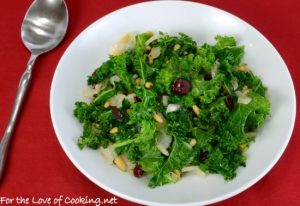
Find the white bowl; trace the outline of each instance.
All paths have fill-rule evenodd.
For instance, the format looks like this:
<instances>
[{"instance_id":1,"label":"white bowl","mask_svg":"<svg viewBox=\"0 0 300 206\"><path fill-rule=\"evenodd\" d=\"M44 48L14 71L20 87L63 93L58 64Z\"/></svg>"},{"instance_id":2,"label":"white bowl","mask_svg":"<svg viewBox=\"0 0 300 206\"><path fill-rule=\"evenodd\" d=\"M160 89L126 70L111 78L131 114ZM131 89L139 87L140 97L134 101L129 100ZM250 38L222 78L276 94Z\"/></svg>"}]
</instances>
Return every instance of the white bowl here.
<instances>
[{"instance_id":1,"label":"white bowl","mask_svg":"<svg viewBox=\"0 0 300 206\"><path fill-rule=\"evenodd\" d=\"M65 152L76 167L88 178L102 188L116 195L134 202L149 205L195 205L208 204L223 200L239 193L251 186L264 176L274 165L279 159L287 145L293 129L295 119L296 107L294 87L286 65L276 50L266 38L251 26L242 20L224 11L203 4L181 1L157 1L133 5L114 12L100 19L88 27L76 38L63 55L57 67L52 83L50 97L50 106L52 120L57 137ZM74 103L79 100L85 101L81 91L87 89L86 82L87 76L104 61L108 59L108 54L113 44L127 32L143 32L146 31L163 31L172 34L183 32L191 36L200 44L205 42L214 43L214 36L218 34L235 36L239 44L245 45L245 55L243 59L257 75L261 77L263 81L268 88L268 92L272 106L271 111L271 116L260 130L255 141L246 154L248 158L246 167L238 169L236 178L229 182L224 181L221 175L210 175L206 178L200 178L196 176L185 176L177 183L151 189L147 187L148 177L139 179L122 172L111 165L106 164L98 151L87 149L80 151L75 142L82 132L82 128L78 121L73 116Z\"/></svg>"}]
</instances>

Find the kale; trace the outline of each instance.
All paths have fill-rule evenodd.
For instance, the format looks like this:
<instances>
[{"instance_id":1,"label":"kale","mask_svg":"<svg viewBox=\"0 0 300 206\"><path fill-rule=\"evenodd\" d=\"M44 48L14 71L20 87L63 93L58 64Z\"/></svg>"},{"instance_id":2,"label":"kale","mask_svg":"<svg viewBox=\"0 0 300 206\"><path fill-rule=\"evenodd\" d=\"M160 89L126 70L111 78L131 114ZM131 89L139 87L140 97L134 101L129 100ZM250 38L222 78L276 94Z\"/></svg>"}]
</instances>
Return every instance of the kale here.
<instances>
[{"instance_id":1,"label":"kale","mask_svg":"<svg viewBox=\"0 0 300 206\"><path fill-rule=\"evenodd\" d=\"M215 100L219 94L219 92L223 84L224 79L224 75L222 73L218 73L213 79L209 81L205 81L205 80L199 78L195 78L192 83L193 84L193 88L191 92L192 96L197 99L199 99L200 103L204 104L208 104Z\"/></svg>"},{"instance_id":2,"label":"kale","mask_svg":"<svg viewBox=\"0 0 300 206\"><path fill-rule=\"evenodd\" d=\"M87 147L92 149L105 148L111 143L117 155L124 155L131 163L140 165L143 170L151 176L148 186L152 188L170 183L178 182L178 177L185 166L198 166L203 172L221 174L225 180L231 180L237 175L236 170L240 167L246 166L246 157L244 152L255 139L254 131L262 126L269 114L271 105L266 96L267 89L260 78L251 72L245 65L241 64L244 53L244 47L239 45L234 37L216 35L216 43L212 45L206 43L199 45L188 35L181 33L177 36L172 36L161 32L156 39L149 32L135 35L135 47L116 56L111 56L88 77L87 84L95 88L99 84L103 86L94 96L90 103L82 102L76 102L73 114L83 126L82 134L78 139L77 143L80 149ZM159 140L162 136L169 139L170 143L163 152ZM126 97L119 102L117 108L110 102L117 94ZM183 93L173 87L181 87L178 80L183 79L188 88ZM150 61L149 54L152 48L159 48L159 55ZM244 104L238 101L240 93L247 97L249 102ZM172 104L179 108L174 111L167 111L167 107ZM112 83L108 81L113 76L117 76L119 80ZM167 96L169 102L162 102L163 96ZM112 128L117 128L114 133ZM133 98L128 96L135 94ZM190 144L193 140L194 144Z\"/></svg>"},{"instance_id":3,"label":"kale","mask_svg":"<svg viewBox=\"0 0 300 206\"><path fill-rule=\"evenodd\" d=\"M109 60L105 62L98 68L97 68L91 76L88 76L87 83L89 85L94 85L101 82L105 79L111 74L112 62L113 61Z\"/></svg>"},{"instance_id":4,"label":"kale","mask_svg":"<svg viewBox=\"0 0 300 206\"><path fill-rule=\"evenodd\" d=\"M209 73L214 66L216 61L216 55L215 55L213 47L207 44L205 44L199 48L193 62L194 64L195 69L201 71L199 70L203 70Z\"/></svg>"},{"instance_id":5,"label":"kale","mask_svg":"<svg viewBox=\"0 0 300 206\"><path fill-rule=\"evenodd\" d=\"M153 176L150 180L149 184L148 184L151 188L169 183L173 183L176 182L178 177L175 176L173 172L177 170L177 171L181 171L184 165L188 165L191 162L192 158L192 151L180 137L178 137L174 136L174 139L171 152L169 156L162 166L156 170L154 172Z\"/></svg>"},{"instance_id":6,"label":"kale","mask_svg":"<svg viewBox=\"0 0 300 206\"><path fill-rule=\"evenodd\" d=\"M130 63L130 59L127 53L124 53L124 54L116 56L111 57L112 65L113 65L111 69L113 74L118 76L121 80L121 82L125 85L127 90L130 92L131 90L132 85L131 76L127 70L127 68Z\"/></svg>"}]
</instances>

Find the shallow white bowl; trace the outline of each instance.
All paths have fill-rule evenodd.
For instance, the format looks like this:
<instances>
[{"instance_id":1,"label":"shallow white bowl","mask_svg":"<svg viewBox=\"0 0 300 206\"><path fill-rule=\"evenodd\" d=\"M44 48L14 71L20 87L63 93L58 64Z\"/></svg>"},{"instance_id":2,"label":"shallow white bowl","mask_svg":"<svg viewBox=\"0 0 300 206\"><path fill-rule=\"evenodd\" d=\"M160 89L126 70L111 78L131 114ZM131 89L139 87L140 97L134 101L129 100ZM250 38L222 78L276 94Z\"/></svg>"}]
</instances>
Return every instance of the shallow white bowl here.
<instances>
[{"instance_id":1,"label":"shallow white bowl","mask_svg":"<svg viewBox=\"0 0 300 206\"><path fill-rule=\"evenodd\" d=\"M149 205L197 205L214 203L238 194L258 181L271 169L281 156L289 141L294 125L296 108L294 87L286 65L276 50L266 38L251 26L242 20L226 12L203 4L181 1L159 1L138 4L118 10L98 20L82 32L73 42L66 51L58 64L52 83L50 97L50 106L52 120L57 137L65 152L76 167L88 178L96 184L108 191L121 197L139 203ZM239 44L245 45L246 54L243 59L257 75L261 77L267 87L272 105L271 116L259 132L256 141L247 152L247 167L237 169L238 176L232 181L226 183L220 175L211 175L203 179L192 175L183 177L178 183L152 189L147 187L148 177L139 179L122 172L111 165L106 164L98 152L90 149L79 150L75 142L82 132L81 124L73 117L74 102L79 100L85 101L81 91L87 88L86 83L87 76L104 61L108 59L108 54L113 44L127 32L143 32L146 31L163 31L172 34L183 32L191 36L200 44L205 42L214 43L214 36L218 34L235 36Z\"/></svg>"}]
</instances>

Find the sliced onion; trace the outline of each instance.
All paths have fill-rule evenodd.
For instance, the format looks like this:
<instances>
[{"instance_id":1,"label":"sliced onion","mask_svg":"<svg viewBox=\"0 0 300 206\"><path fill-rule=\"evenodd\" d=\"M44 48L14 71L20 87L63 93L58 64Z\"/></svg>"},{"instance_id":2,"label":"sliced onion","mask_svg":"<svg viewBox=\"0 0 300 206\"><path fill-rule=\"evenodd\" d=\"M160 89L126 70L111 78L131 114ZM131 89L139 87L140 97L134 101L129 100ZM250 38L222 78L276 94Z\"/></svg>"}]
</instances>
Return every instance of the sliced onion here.
<instances>
[{"instance_id":1,"label":"sliced onion","mask_svg":"<svg viewBox=\"0 0 300 206\"><path fill-rule=\"evenodd\" d=\"M172 141L172 137L166 134L163 134L157 137L157 142L167 148L169 147Z\"/></svg>"},{"instance_id":2,"label":"sliced onion","mask_svg":"<svg viewBox=\"0 0 300 206\"><path fill-rule=\"evenodd\" d=\"M163 145L159 144L157 144L157 147L163 155L168 156L169 156L169 152L168 151Z\"/></svg>"},{"instance_id":3,"label":"sliced onion","mask_svg":"<svg viewBox=\"0 0 300 206\"><path fill-rule=\"evenodd\" d=\"M83 96L87 98L91 98L92 97L94 93L93 94L93 90L84 89L86 90L82 90L81 92Z\"/></svg>"},{"instance_id":4,"label":"sliced onion","mask_svg":"<svg viewBox=\"0 0 300 206\"><path fill-rule=\"evenodd\" d=\"M121 54L130 49L134 48L136 43L135 38L135 34L131 33L128 33L122 37L112 48L110 54L114 56L120 55Z\"/></svg>"},{"instance_id":5,"label":"sliced onion","mask_svg":"<svg viewBox=\"0 0 300 206\"><path fill-rule=\"evenodd\" d=\"M243 93L239 91L236 92L236 93L238 97L238 103L241 104L249 104L250 103L252 99Z\"/></svg>"},{"instance_id":6,"label":"sliced onion","mask_svg":"<svg viewBox=\"0 0 300 206\"><path fill-rule=\"evenodd\" d=\"M216 61L212 69L211 70L211 75L213 78L216 74L217 70L220 66L220 63L217 61Z\"/></svg>"},{"instance_id":7,"label":"sliced onion","mask_svg":"<svg viewBox=\"0 0 300 206\"><path fill-rule=\"evenodd\" d=\"M162 103L165 107L166 106L168 105L169 97L170 96L163 95L162 98Z\"/></svg>"},{"instance_id":8,"label":"sliced onion","mask_svg":"<svg viewBox=\"0 0 300 206\"><path fill-rule=\"evenodd\" d=\"M111 106L119 108L121 108L123 100L126 98L126 95L122 94L123 93L119 93L109 99L108 102L109 100L110 106Z\"/></svg>"},{"instance_id":9,"label":"sliced onion","mask_svg":"<svg viewBox=\"0 0 300 206\"><path fill-rule=\"evenodd\" d=\"M127 166L127 172L132 175L133 175L133 170L135 166L135 164L134 164L130 161L128 159L127 155L123 154L122 156L122 160L123 159Z\"/></svg>"},{"instance_id":10,"label":"sliced onion","mask_svg":"<svg viewBox=\"0 0 300 206\"><path fill-rule=\"evenodd\" d=\"M132 93L130 94L129 94L124 98L127 99L130 103L134 103L135 101L136 94Z\"/></svg>"},{"instance_id":11,"label":"sliced onion","mask_svg":"<svg viewBox=\"0 0 300 206\"><path fill-rule=\"evenodd\" d=\"M115 44L112 48L110 54L110 55L115 56L121 55L122 54L128 50L132 48L129 44Z\"/></svg>"},{"instance_id":12,"label":"sliced onion","mask_svg":"<svg viewBox=\"0 0 300 206\"><path fill-rule=\"evenodd\" d=\"M136 78L137 80L138 76L139 75L135 74L133 75L132 76L132 82L136 81L135 80Z\"/></svg>"},{"instance_id":13,"label":"sliced onion","mask_svg":"<svg viewBox=\"0 0 300 206\"><path fill-rule=\"evenodd\" d=\"M250 103L252 99L250 97L246 96L241 96L239 97L238 98L238 103L243 104L249 104Z\"/></svg>"},{"instance_id":14,"label":"sliced onion","mask_svg":"<svg viewBox=\"0 0 300 206\"><path fill-rule=\"evenodd\" d=\"M122 103L124 99L126 99L131 103L135 102L135 100L136 94L132 93L128 95L127 96L121 93L119 93L109 99L108 102L109 100L110 106L111 106L115 107L120 108L122 107Z\"/></svg>"},{"instance_id":15,"label":"sliced onion","mask_svg":"<svg viewBox=\"0 0 300 206\"><path fill-rule=\"evenodd\" d=\"M194 148L188 143L184 142L183 141L184 145L186 145L187 148L191 150Z\"/></svg>"},{"instance_id":16,"label":"sliced onion","mask_svg":"<svg viewBox=\"0 0 300 206\"><path fill-rule=\"evenodd\" d=\"M246 136L252 138L250 137L255 137L256 136L256 132L249 132L245 133Z\"/></svg>"},{"instance_id":17,"label":"sliced onion","mask_svg":"<svg viewBox=\"0 0 300 206\"><path fill-rule=\"evenodd\" d=\"M159 47L155 47L153 48L152 48L148 56L148 58L150 63L153 62L154 59L160 56L160 52L161 48Z\"/></svg>"},{"instance_id":18,"label":"sliced onion","mask_svg":"<svg viewBox=\"0 0 300 206\"><path fill-rule=\"evenodd\" d=\"M155 35L151 36L145 43L145 46L147 46L154 41L162 37L159 35Z\"/></svg>"},{"instance_id":19,"label":"sliced onion","mask_svg":"<svg viewBox=\"0 0 300 206\"><path fill-rule=\"evenodd\" d=\"M115 158L118 155L115 152L113 146L112 148L112 144L111 144L106 148L100 147L100 152L102 155L105 161L109 164L113 164L113 162Z\"/></svg>"},{"instance_id":20,"label":"sliced onion","mask_svg":"<svg viewBox=\"0 0 300 206\"><path fill-rule=\"evenodd\" d=\"M245 96L246 95L250 92L250 90L247 85L245 85L242 90L242 92Z\"/></svg>"},{"instance_id":21,"label":"sliced onion","mask_svg":"<svg viewBox=\"0 0 300 206\"><path fill-rule=\"evenodd\" d=\"M169 154L168 150L167 149L170 145L172 141L172 137L163 133L162 135L161 133L161 135L157 137L157 146L158 148L161 152L163 154L166 156L170 155Z\"/></svg>"},{"instance_id":22,"label":"sliced onion","mask_svg":"<svg viewBox=\"0 0 300 206\"><path fill-rule=\"evenodd\" d=\"M170 104L167 106L166 113L178 111L181 107L181 105L177 104Z\"/></svg>"},{"instance_id":23,"label":"sliced onion","mask_svg":"<svg viewBox=\"0 0 300 206\"><path fill-rule=\"evenodd\" d=\"M201 170L200 169L198 166L187 166L183 168L182 171L182 172L186 172L195 174L201 177L206 177L207 175L206 173Z\"/></svg>"},{"instance_id":24,"label":"sliced onion","mask_svg":"<svg viewBox=\"0 0 300 206\"><path fill-rule=\"evenodd\" d=\"M234 90L236 90L238 87L238 83L236 79L235 80L231 80L231 83Z\"/></svg>"},{"instance_id":25,"label":"sliced onion","mask_svg":"<svg viewBox=\"0 0 300 206\"><path fill-rule=\"evenodd\" d=\"M115 82L119 82L120 80L119 76L115 75L111 77L110 80L111 85L115 86Z\"/></svg>"}]
</instances>

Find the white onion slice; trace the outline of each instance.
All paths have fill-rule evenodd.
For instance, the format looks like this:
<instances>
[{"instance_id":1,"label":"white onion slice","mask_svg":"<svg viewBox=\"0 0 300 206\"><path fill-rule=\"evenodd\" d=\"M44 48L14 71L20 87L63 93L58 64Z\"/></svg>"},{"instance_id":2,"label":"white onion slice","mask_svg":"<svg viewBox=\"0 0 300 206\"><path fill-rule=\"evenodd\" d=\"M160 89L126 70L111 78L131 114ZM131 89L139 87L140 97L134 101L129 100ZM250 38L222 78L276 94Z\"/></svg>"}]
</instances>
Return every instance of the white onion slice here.
<instances>
[{"instance_id":1,"label":"white onion slice","mask_svg":"<svg viewBox=\"0 0 300 206\"><path fill-rule=\"evenodd\" d=\"M206 173L201 170L200 169L198 166L187 166L183 168L182 171L183 172L187 172L195 174L201 177L206 177L207 175Z\"/></svg>"},{"instance_id":2,"label":"white onion slice","mask_svg":"<svg viewBox=\"0 0 300 206\"><path fill-rule=\"evenodd\" d=\"M108 102L109 100L110 106L111 106L119 108L122 106L122 103L126 96L127 95L121 94L123 93L119 93L109 99Z\"/></svg>"},{"instance_id":3,"label":"white onion slice","mask_svg":"<svg viewBox=\"0 0 300 206\"><path fill-rule=\"evenodd\" d=\"M111 144L106 148L100 147L100 152L102 155L105 161L109 164L113 164L113 162L115 158L117 155L114 150L114 149Z\"/></svg>"},{"instance_id":4,"label":"white onion slice","mask_svg":"<svg viewBox=\"0 0 300 206\"><path fill-rule=\"evenodd\" d=\"M177 104L170 104L167 106L166 113L178 111L181 107L181 105Z\"/></svg>"},{"instance_id":5,"label":"white onion slice","mask_svg":"<svg viewBox=\"0 0 300 206\"><path fill-rule=\"evenodd\" d=\"M169 154L169 153L167 149L170 145L172 141L172 137L168 135L164 134L163 134L157 137L157 146L159 150L160 150L163 155L168 156Z\"/></svg>"},{"instance_id":6,"label":"white onion slice","mask_svg":"<svg viewBox=\"0 0 300 206\"><path fill-rule=\"evenodd\" d=\"M236 90L238 87L238 83L236 79L235 80L231 80L231 83L234 90Z\"/></svg>"},{"instance_id":7,"label":"white onion slice","mask_svg":"<svg viewBox=\"0 0 300 206\"><path fill-rule=\"evenodd\" d=\"M163 95L162 98L162 103L165 107L166 106L168 105L169 97L170 96Z\"/></svg>"},{"instance_id":8,"label":"white onion slice","mask_svg":"<svg viewBox=\"0 0 300 206\"><path fill-rule=\"evenodd\" d=\"M252 99L246 95L239 91L236 92L236 93L238 96L238 103L241 104L249 104L250 103Z\"/></svg>"},{"instance_id":9,"label":"white onion slice","mask_svg":"<svg viewBox=\"0 0 300 206\"><path fill-rule=\"evenodd\" d=\"M124 98L127 99L130 103L134 103L135 101L136 94L132 93L130 94L129 94Z\"/></svg>"},{"instance_id":10,"label":"white onion slice","mask_svg":"<svg viewBox=\"0 0 300 206\"><path fill-rule=\"evenodd\" d=\"M154 59L160 56L160 52L161 48L159 47L154 47L154 49L153 47L148 55L149 61L150 63L153 62Z\"/></svg>"},{"instance_id":11,"label":"white onion slice","mask_svg":"<svg viewBox=\"0 0 300 206\"><path fill-rule=\"evenodd\" d=\"M217 70L220 66L220 63L217 61L216 61L212 69L211 70L211 75L213 78L216 74Z\"/></svg>"},{"instance_id":12,"label":"white onion slice","mask_svg":"<svg viewBox=\"0 0 300 206\"><path fill-rule=\"evenodd\" d=\"M238 103L242 104L246 104L246 105L250 103L252 99L250 97L246 96L242 96L238 97Z\"/></svg>"},{"instance_id":13,"label":"white onion slice","mask_svg":"<svg viewBox=\"0 0 300 206\"><path fill-rule=\"evenodd\" d=\"M128 159L127 155L123 154L122 156L122 160L123 159L127 166L127 172L132 175L133 175L133 170L135 166L135 164L128 160Z\"/></svg>"},{"instance_id":14,"label":"white onion slice","mask_svg":"<svg viewBox=\"0 0 300 206\"><path fill-rule=\"evenodd\" d=\"M122 37L112 48L110 54L114 56L120 55L121 54L130 49L134 48L136 43L135 38L135 34L131 33L128 33Z\"/></svg>"},{"instance_id":15,"label":"white onion slice","mask_svg":"<svg viewBox=\"0 0 300 206\"><path fill-rule=\"evenodd\" d=\"M162 37L159 35L155 35L151 36L145 43L145 46L147 46L154 41Z\"/></svg>"},{"instance_id":16,"label":"white onion slice","mask_svg":"<svg viewBox=\"0 0 300 206\"><path fill-rule=\"evenodd\" d=\"M119 82L120 80L120 78L116 75L115 75L110 78L110 82L112 86L115 86L115 82Z\"/></svg>"},{"instance_id":17,"label":"white onion slice","mask_svg":"<svg viewBox=\"0 0 300 206\"><path fill-rule=\"evenodd\" d=\"M252 138L250 137L255 137L256 136L256 132L249 132L245 133L246 136Z\"/></svg>"},{"instance_id":18,"label":"white onion slice","mask_svg":"<svg viewBox=\"0 0 300 206\"><path fill-rule=\"evenodd\" d=\"M163 155L168 156L169 156L169 152L168 151L163 145L159 144L157 144L157 147Z\"/></svg>"}]
</instances>

